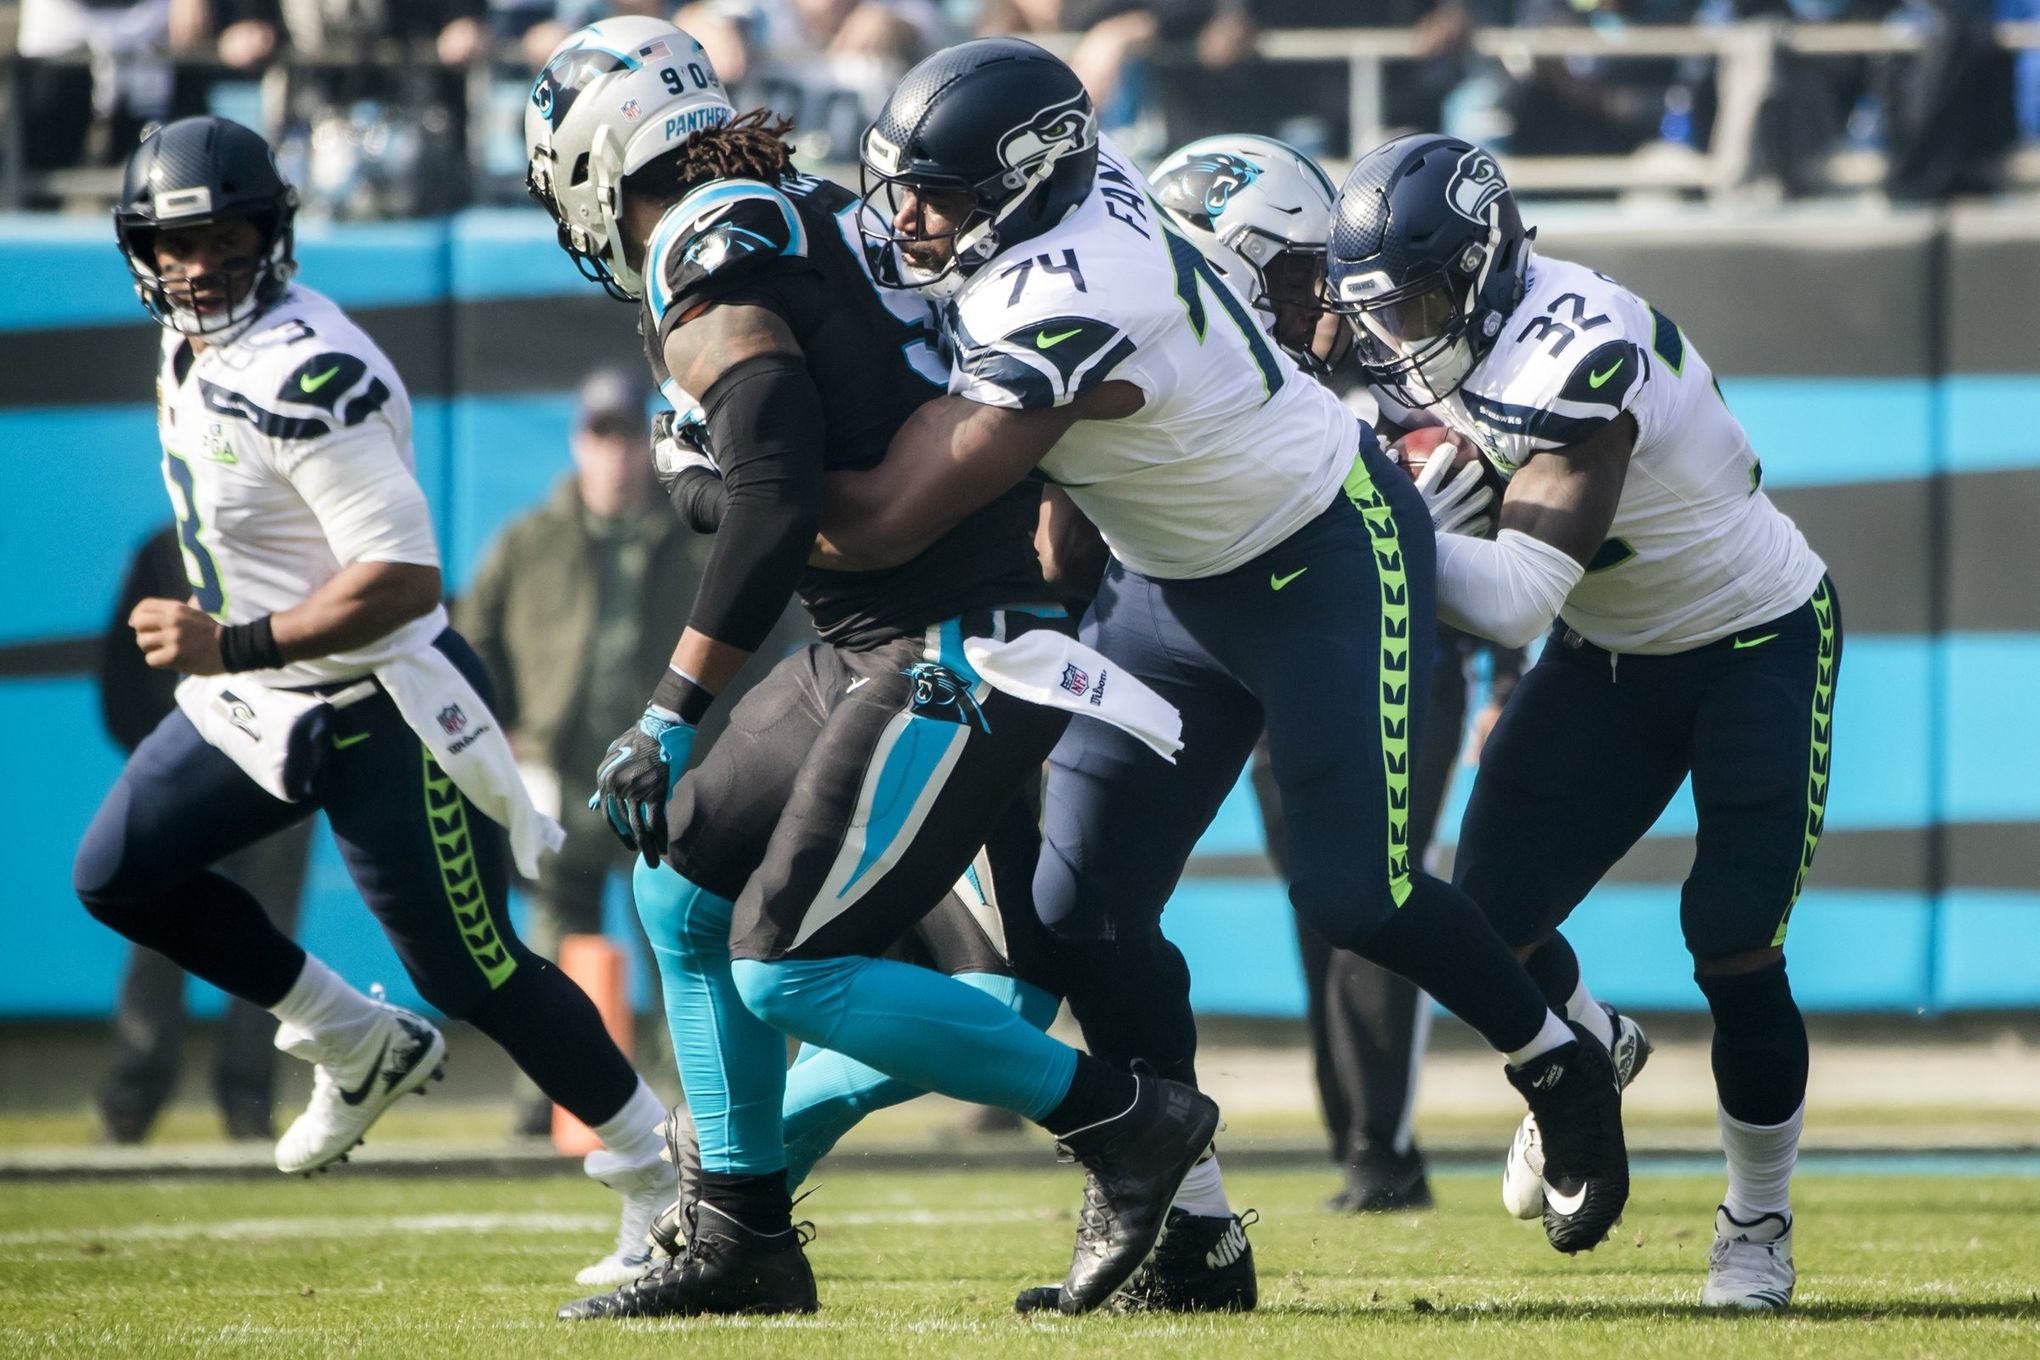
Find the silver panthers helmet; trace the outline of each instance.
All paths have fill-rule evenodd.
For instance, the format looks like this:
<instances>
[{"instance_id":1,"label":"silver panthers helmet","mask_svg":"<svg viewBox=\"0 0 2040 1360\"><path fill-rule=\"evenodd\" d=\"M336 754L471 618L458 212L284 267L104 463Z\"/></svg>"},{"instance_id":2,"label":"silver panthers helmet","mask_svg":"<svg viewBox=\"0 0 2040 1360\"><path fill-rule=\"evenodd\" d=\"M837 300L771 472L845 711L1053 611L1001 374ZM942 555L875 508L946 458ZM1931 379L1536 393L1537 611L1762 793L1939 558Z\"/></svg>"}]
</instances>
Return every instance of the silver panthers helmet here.
<instances>
[{"instance_id":1,"label":"silver panthers helmet","mask_svg":"<svg viewBox=\"0 0 2040 1360\"><path fill-rule=\"evenodd\" d=\"M555 49L535 82L525 114L528 192L555 220L561 244L586 277L602 283L613 296L632 300L642 295L642 276L627 263L620 225L624 178L697 132L729 123L735 112L700 42L668 22L648 17L625 16L602 20L574 32Z\"/></svg>"}]
</instances>

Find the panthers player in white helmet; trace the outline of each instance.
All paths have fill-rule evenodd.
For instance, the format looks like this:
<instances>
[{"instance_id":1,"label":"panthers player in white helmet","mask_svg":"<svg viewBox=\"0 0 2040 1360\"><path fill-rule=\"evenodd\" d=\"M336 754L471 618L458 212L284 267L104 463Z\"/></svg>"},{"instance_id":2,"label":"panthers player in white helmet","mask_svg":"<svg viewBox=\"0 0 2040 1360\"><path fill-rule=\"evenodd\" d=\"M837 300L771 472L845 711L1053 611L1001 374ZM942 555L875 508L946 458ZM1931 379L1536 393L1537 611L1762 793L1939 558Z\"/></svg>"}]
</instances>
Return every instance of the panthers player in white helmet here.
<instances>
[{"instance_id":1,"label":"panthers player in white helmet","mask_svg":"<svg viewBox=\"0 0 2040 1360\"><path fill-rule=\"evenodd\" d=\"M386 355L335 304L294 280L294 193L256 132L219 118L180 119L150 134L130 159L114 225L142 304L164 329L157 392L163 475L177 518L191 598L142 600L129 621L150 666L184 673L176 707L138 747L79 845L73 887L96 919L279 1018L278 1047L315 1065L312 1101L275 1148L279 1170L308 1174L344 1160L381 1112L439 1071L446 1045L423 1017L364 996L274 928L254 897L210 867L224 855L323 810L353 878L423 998L495 1039L545 1092L603 1138L585 1169L626 1199L616 1251L581 1274L588 1282L622 1280L648 1262L643 1236L676 1177L659 1158L659 1103L612 1042L584 992L518 940L506 909L510 862L531 874L554 827L532 809L486 697L491 685L472 649L448 625L431 514L416 477L410 398Z\"/></svg>"},{"instance_id":2,"label":"panthers player in white helmet","mask_svg":"<svg viewBox=\"0 0 2040 1360\"><path fill-rule=\"evenodd\" d=\"M1421 730L1431 645L1429 519L1413 486L1388 463L1372 431L1270 341L1240 292L1155 208L1146 179L1098 131L1088 95L1066 64L1022 40L981 38L932 56L908 73L864 138L866 196L889 225L871 239L904 284L942 295L950 391L909 423L876 470L834 476L824 517L825 561L868 566L897 560L1038 469L1095 524L1113 555L1081 637L1181 710L1184 746L1173 768L1117 728L1075 722L1052 757L1035 906L1058 936L1057 961L1092 1052L1116 1064L1150 1063L1164 1075L1194 1080L1195 1031L1183 958L1160 932L1160 916L1190 851L1267 728L1294 854L1291 899L1328 939L1413 977L1511 1058L1508 1076L1563 1144L1547 1168L1578 1200L1545 1221L1557 1249L1577 1252L1601 1241L1627 1194L1627 1170L1607 1054L1562 1023L1471 903L1408 859L1407 772L1412 730ZM1157 1256L1179 1232L1221 1260L1242 1248L1215 1171L1190 1178ZM1075 1312L1100 1302L1064 1288L1057 1305Z\"/></svg>"},{"instance_id":3,"label":"panthers player in white helmet","mask_svg":"<svg viewBox=\"0 0 2040 1360\"><path fill-rule=\"evenodd\" d=\"M1159 161L1151 177L1156 197L1180 233L1197 246L1265 318L1265 327L1306 372L1327 380L1352 347L1350 329L1324 306L1321 287L1336 188L1313 158L1276 139L1248 134L1224 134L1189 143Z\"/></svg>"},{"instance_id":4,"label":"panthers player in white helmet","mask_svg":"<svg viewBox=\"0 0 2040 1360\"><path fill-rule=\"evenodd\" d=\"M883 569L845 572L809 568L827 473L871 466L939 391L943 371L921 299L875 285L855 192L794 171L786 124L763 110L736 115L694 39L659 20L619 17L572 34L541 72L525 122L532 192L560 226L563 245L617 293L636 300L650 363L682 422L662 456L676 510L716 539L686 626L640 720L602 756L594 805L645 862L633 881L639 913L654 944L697 1137L698 1165L678 1210L686 1251L621 1289L565 1305L567 1319L816 1310L820 1297L791 1216L793 1182L861 1111L926 1089L1019 1112L1054 1132L1087 1170L1087 1205L1069 1275L1075 1294L1109 1295L1148 1256L1177 1183L1210 1140L1218 1109L1198 1092L1100 1062L1044 1034L1056 998L1020 979L1017 957L1038 928L1025 893L1039 833L1029 797L1069 713L989 686L966 654L986 642L1066 645L1075 623L1050 597L1034 548L1039 489L1012 484ZM782 660L732 712L728 730L683 779L698 721L774 624L792 591L801 595L822 642ZM1006 841L1018 842L1014 891L996 888ZM925 947L930 969L884 955L910 939ZM786 1034L833 1051L811 1050L788 1077ZM982 917L948 889L974 872Z\"/></svg>"},{"instance_id":5,"label":"panthers player in white helmet","mask_svg":"<svg viewBox=\"0 0 2040 1360\"><path fill-rule=\"evenodd\" d=\"M1356 163L1341 191L1328 266L1329 294L1348 313L1385 419L1405 427L1442 424L1475 441L1509 481L1494 541L1448 532L1438 536L1439 612L1449 623L1515 645L1550 636L1487 742L1458 847L1456 878L1524 957L1549 999L1608 1046L1625 1081L1648 1051L1635 1024L1592 999L1558 925L1651 824L1690 774L1698 817L1698 851L1681 895L1681 926L1716 1027L1712 1057L1729 1175L1702 1301L1712 1306L1770 1310L1789 1303L1794 1282L1788 1185L1801 1127L1808 1062L1806 1032L1786 977L1783 942L1823 827L1841 627L1839 603L1819 557L1761 489L1762 466L1699 353L1671 319L1603 274L1537 253L1494 157L1458 139L1417 133L1388 142ZM1549 1204L1536 1172L1539 1130L1527 1121L1511 1151L1504 1200L1524 1217ZM1475 464L1432 495L1437 514L1453 513L1485 492Z\"/></svg>"}]
</instances>

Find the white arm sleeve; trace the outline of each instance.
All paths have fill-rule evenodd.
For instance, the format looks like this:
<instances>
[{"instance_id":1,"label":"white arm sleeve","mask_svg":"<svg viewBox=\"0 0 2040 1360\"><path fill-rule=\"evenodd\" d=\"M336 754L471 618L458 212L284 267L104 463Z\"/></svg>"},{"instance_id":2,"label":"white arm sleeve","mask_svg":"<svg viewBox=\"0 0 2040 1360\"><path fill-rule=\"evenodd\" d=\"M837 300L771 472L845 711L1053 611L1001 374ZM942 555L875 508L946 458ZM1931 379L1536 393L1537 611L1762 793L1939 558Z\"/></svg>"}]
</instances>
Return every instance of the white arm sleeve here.
<instances>
[{"instance_id":1,"label":"white arm sleeve","mask_svg":"<svg viewBox=\"0 0 2040 1360\"><path fill-rule=\"evenodd\" d=\"M1441 619L1452 626L1510 647L1525 647L1548 630L1570 592L1585 574L1583 566L1563 551L1516 529L1504 529L1493 542L1451 532L1437 535L1437 607Z\"/></svg>"},{"instance_id":2,"label":"white arm sleeve","mask_svg":"<svg viewBox=\"0 0 2040 1360\"><path fill-rule=\"evenodd\" d=\"M438 566L440 561L428 506L413 470L401 457L388 426L373 419L360 427L304 444L278 460L285 475L319 521L334 557L344 566L360 560Z\"/></svg>"}]
</instances>

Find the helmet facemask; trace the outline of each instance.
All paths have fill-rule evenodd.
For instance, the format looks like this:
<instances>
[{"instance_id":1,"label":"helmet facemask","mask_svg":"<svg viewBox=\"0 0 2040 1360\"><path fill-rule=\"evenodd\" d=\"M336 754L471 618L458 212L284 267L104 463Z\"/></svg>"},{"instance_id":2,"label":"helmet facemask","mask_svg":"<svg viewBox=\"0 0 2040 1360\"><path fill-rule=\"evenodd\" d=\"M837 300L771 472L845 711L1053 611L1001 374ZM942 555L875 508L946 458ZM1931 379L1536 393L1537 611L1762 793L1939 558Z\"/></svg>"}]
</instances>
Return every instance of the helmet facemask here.
<instances>
[{"instance_id":1,"label":"helmet facemask","mask_svg":"<svg viewBox=\"0 0 2040 1360\"><path fill-rule=\"evenodd\" d=\"M1492 346L1505 312L1486 297L1501 233L1497 212L1491 208L1488 244L1469 243L1449 265L1399 287L1359 297L1332 297L1328 280L1328 306L1350 317L1361 362L1371 382L1389 389L1403 405L1415 408L1432 406L1456 393ZM1367 279L1346 279L1348 288Z\"/></svg>"},{"instance_id":2,"label":"helmet facemask","mask_svg":"<svg viewBox=\"0 0 2040 1360\"><path fill-rule=\"evenodd\" d=\"M151 317L164 328L213 343L230 342L283 293L296 269L291 220L296 204L296 193L287 190L280 208L146 221L130 214L116 214L117 237L140 300ZM256 229L261 241L255 254L230 257L205 275L203 296L197 280L163 277L155 248L162 233L230 219L245 221ZM230 302L223 308L211 308L205 300L222 293Z\"/></svg>"},{"instance_id":3,"label":"helmet facemask","mask_svg":"<svg viewBox=\"0 0 2040 1360\"><path fill-rule=\"evenodd\" d=\"M860 156L860 184L863 194L860 227L879 282L887 286L927 291L937 297L948 296L1002 248L1001 226L1024 212L1040 215L1056 186L1087 189L1096 172L1096 134L1084 142L1056 142L1046 145L1036 158L975 184L964 184L960 178L899 171L900 152L873 126L867 130ZM968 193L972 206L949 232L902 231L898 225L910 194L915 198L914 220L918 229L925 217L921 197L928 190ZM947 240L949 257L935 269L915 264L906 247ZM1022 239L1030 239L1055 223L1033 223ZM1058 218L1075 208L1083 193L1059 195L1071 203Z\"/></svg>"}]
</instances>

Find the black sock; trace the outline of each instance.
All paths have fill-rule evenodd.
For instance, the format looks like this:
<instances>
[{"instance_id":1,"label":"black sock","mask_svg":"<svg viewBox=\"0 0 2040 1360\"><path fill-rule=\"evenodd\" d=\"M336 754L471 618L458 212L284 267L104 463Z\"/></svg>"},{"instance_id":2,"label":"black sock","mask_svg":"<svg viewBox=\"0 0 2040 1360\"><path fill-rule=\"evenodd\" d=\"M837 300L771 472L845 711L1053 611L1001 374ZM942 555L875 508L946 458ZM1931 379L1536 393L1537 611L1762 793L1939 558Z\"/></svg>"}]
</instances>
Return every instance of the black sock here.
<instances>
[{"instance_id":1,"label":"black sock","mask_svg":"<svg viewBox=\"0 0 2040 1360\"><path fill-rule=\"evenodd\" d=\"M1581 973L1578 958L1570 944L1562 935L1554 933L1548 941L1524 961L1525 969L1540 989L1550 1008L1564 1016L1566 1006L1579 986Z\"/></svg>"},{"instance_id":2,"label":"black sock","mask_svg":"<svg viewBox=\"0 0 2040 1360\"><path fill-rule=\"evenodd\" d=\"M791 1198L787 1186L787 1171L783 1170L757 1175L708 1171L701 1172L699 1196L701 1201L728 1215L753 1232L768 1235L786 1232L791 1228Z\"/></svg>"},{"instance_id":3,"label":"black sock","mask_svg":"<svg viewBox=\"0 0 2040 1360\"><path fill-rule=\"evenodd\" d=\"M1138 1088L1133 1076L1081 1051L1068 1094L1041 1122L1047 1130L1059 1137L1111 1119L1125 1112L1133 1104Z\"/></svg>"},{"instance_id":4,"label":"black sock","mask_svg":"<svg viewBox=\"0 0 2040 1360\"><path fill-rule=\"evenodd\" d=\"M219 873L205 871L140 901L114 901L81 889L81 900L95 918L136 943L161 953L186 971L221 990L266 1009L282 1001L304 969L306 952L277 929L258 901L247 890Z\"/></svg>"},{"instance_id":5,"label":"black sock","mask_svg":"<svg viewBox=\"0 0 2040 1360\"><path fill-rule=\"evenodd\" d=\"M1463 892L1429 875L1414 875L1411 892L1399 909L1354 952L1410 979L1446 1008L1475 1029L1491 1047L1504 1054L1531 1044L1541 1029L1549 1008L1538 988L1480 910Z\"/></svg>"},{"instance_id":6,"label":"black sock","mask_svg":"<svg viewBox=\"0 0 2040 1360\"><path fill-rule=\"evenodd\" d=\"M1722 1107L1735 1120L1766 1127L1787 1121L1804 1101L1809 1065L1808 1043L1803 1019L1790 990L1783 961L1751 973L1695 977L1708 1002L1715 1026L1711 1062Z\"/></svg>"},{"instance_id":7,"label":"black sock","mask_svg":"<svg viewBox=\"0 0 2040 1360\"><path fill-rule=\"evenodd\" d=\"M1057 942L1054 947L1054 966L1090 1053L1113 1067L1128 1071L1135 1059L1146 1061L1159 1076L1195 1086L1196 1023L1190 1002L1190 974L1179 949L1155 930L1118 940Z\"/></svg>"},{"instance_id":8,"label":"black sock","mask_svg":"<svg viewBox=\"0 0 2040 1360\"><path fill-rule=\"evenodd\" d=\"M608 1035L596 1007L581 988L550 962L524 950L511 977L463 1016L499 1045L547 1097L593 1128L615 1116L636 1090L637 1074Z\"/></svg>"}]
</instances>

